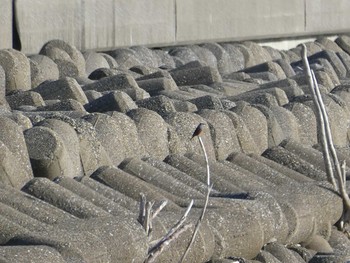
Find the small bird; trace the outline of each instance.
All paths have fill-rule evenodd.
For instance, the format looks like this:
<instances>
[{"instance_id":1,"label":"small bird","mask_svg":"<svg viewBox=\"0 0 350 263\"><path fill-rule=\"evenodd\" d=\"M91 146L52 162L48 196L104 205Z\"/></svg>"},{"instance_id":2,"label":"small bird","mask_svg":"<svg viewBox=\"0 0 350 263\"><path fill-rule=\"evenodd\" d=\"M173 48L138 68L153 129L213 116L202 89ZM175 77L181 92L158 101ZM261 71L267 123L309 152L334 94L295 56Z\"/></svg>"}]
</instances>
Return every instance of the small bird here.
<instances>
[{"instance_id":1,"label":"small bird","mask_svg":"<svg viewBox=\"0 0 350 263\"><path fill-rule=\"evenodd\" d=\"M199 136L203 133L204 126L207 124L203 123L200 123L197 127L193 133L192 138L191 136L191 141L194 137Z\"/></svg>"}]
</instances>

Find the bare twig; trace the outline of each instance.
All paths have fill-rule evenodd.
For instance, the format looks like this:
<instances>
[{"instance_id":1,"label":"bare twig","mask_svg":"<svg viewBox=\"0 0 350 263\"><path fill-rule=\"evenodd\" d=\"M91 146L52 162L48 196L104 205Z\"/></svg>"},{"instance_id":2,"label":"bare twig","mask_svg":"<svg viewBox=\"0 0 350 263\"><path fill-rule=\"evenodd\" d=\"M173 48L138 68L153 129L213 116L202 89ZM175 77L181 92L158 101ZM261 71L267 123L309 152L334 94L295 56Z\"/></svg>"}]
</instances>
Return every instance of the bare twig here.
<instances>
[{"instance_id":1,"label":"bare twig","mask_svg":"<svg viewBox=\"0 0 350 263\"><path fill-rule=\"evenodd\" d=\"M346 179L346 175L345 166L342 171L342 169L334 146L333 138L330 127L330 124L325 106L319 89L317 81L313 72L314 71L311 71L315 88L317 99L319 102L321 108L321 112L324 118L325 125L326 137L329 148L333 161L338 181L338 188L343 200L345 210L349 210L350 208L350 199L346 191L346 180L343 180L344 176Z\"/></svg>"},{"instance_id":2,"label":"bare twig","mask_svg":"<svg viewBox=\"0 0 350 263\"><path fill-rule=\"evenodd\" d=\"M186 230L191 226L193 225L190 224L184 225L185 220L186 220L194 202L191 199L191 201L182 217L180 219L167 233L167 234L158 241L153 247L149 249L148 255L144 263L148 263L153 262L154 259L163 251L166 246L170 244L170 242L176 239L180 234Z\"/></svg>"},{"instance_id":3,"label":"bare twig","mask_svg":"<svg viewBox=\"0 0 350 263\"><path fill-rule=\"evenodd\" d=\"M145 216L144 219L144 228L148 236L150 236L150 234L152 231L152 208L154 204L154 202L146 202Z\"/></svg>"},{"instance_id":4,"label":"bare twig","mask_svg":"<svg viewBox=\"0 0 350 263\"><path fill-rule=\"evenodd\" d=\"M144 225L144 220L146 212L146 198L144 194L142 193L140 193L140 201L139 212L138 221L143 227Z\"/></svg>"},{"instance_id":5,"label":"bare twig","mask_svg":"<svg viewBox=\"0 0 350 263\"><path fill-rule=\"evenodd\" d=\"M305 45L303 43L302 48L302 56L304 65L309 83L310 88L317 111L317 115L319 122L319 126L321 133L321 141L327 173L329 181L332 183L335 189L338 189L343 201L344 209L340 226L344 226L344 221L349 222L350 208L350 199L346 191L346 178L345 161L341 166L337 154L335 149L329 121L327 112L321 95L315 75L311 70L307 58L307 53ZM332 164L330 160L329 151L332 157L336 172L338 185L336 184L333 172Z\"/></svg>"},{"instance_id":6,"label":"bare twig","mask_svg":"<svg viewBox=\"0 0 350 263\"><path fill-rule=\"evenodd\" d=\"M158 244L163 243L165 241L177 231L184 223L187 218L188 215L192 207L194 202L193 199L192 199L185 212L178 222L174 225L162 239L152 248L151 249L152 252L153 248L158 246Z\"/></svg>"},{"instance_id":7,"label":"bare twig","mask_svg":"<svg viewBox=\"0 0 350 263\"><path fill-rule=\"evenodd\" d=\"M346 162L344 159L341 165L342 173L342 184L344 184L345 186L346 182Z\"/></svg>"},{"instance_id":8,"label":"bare twig","mask_svg":"<svg viewBox=\"0 0 350 263\"><path fill-rule=\"evenodd\" d=\"M208 189L204 206L202 210L202 212L199 219L196 224L195 227L191 240L186 249L186 250L181 259L180 262L183 262L189 252L189 251L195 240L197 234L199 230L199 229L204 217L208 203L211 189L212 189L212 187L211 185Z\"/></svg>"},{"instance_id":9,"label":"bare twig","mask_svg":"<svg viewBox=\"0 0 350 263\"><path fill-rule=\"evenodd\" d=\"M302 59L305 71L309 86L310 90L316 109L316 117L318 121L318 129L320 132L320 142L322 147L323 155L326 171L327 176L329 181L333 186L336 190L337 185L335 181L332 165L329 153L328 144L326 136L325 126L325 122L319 101L317 100L317 96L315 90L315 82L313 78L307 57L307 51L306 46L302 43Z\"/></svg>"},{"instance_id":10,"label":"bare twig","mask_svg":"<svg viewBox=\"0 0 350 263\"><path fill-rule=\"evenodd\" d=\"M201 145L201 146L203 153L203 154L205 158L206 164L207 180L207 190L211 184L210 183L210 170L208 158L205 147L204 146L203 142L201 137L199 136L198 138Z\"/></svg>"},{"instance_id":11,"label":"bare twig","mask_svg":"<svg viewBox=\"0 0 350 263\"><path fill-rule=\"evenodd\" d=\"M175 232L160 244L158 246L154 247L154 249L148 253L147 259L143 262L146 263L152 263L163 251L165 247L169 245L172 241L177 239L181 233L192 227L192 224L185 224L187 225L183 225Z\"/></svg>"},{"instance_id":12,"label":"bare twig","mask_svg":"<svg viewBox=\"0 0 350 263\"><path fill-rule=\"evenodd\" d=\"M350 199L348 193L347 195L346 186L346 172L345 165L343 165L342 173L339 178L340 182L339 190L341 195L343 199L344 207L346 211L343 212L346 214L346 215L350 213ZM350 219L350 218L346 218L346 221L349 221Z\"/></svg>"},{"instance_id":13,"label":"bare twig","mask_svg":"<svg viewBox=\"0 0 350 263\"><path fill-rule=\"evenodd\" d=\"M210 170L208 158L203 142L200 136L198 136L198 139L200 143L203 153L205 157L206 164L207 178L207 192L204 206L203 207L201 215L196 224L191 240L186 249L185 252L179 262L181 263L184 262L185 259L188 254L190 249L194 242L197 234L199 230L201 224L204 218L204 216L208 205L211 189L212 191L212 186L210 183Z\"/></svg>"},{"instance_id":14,"label":"bare twig","mask_svg":"<svg viewBox=\"0 0 350 263\"><path fill-rule=\"evenodd\" d=\"M334 164L337 176L340 178L341 172L340 164L338 159L334 145L333 138L330 127L328 116L318 85L314 72L311 70L312 77L314 84L315 93L320 106L322 116L323 116L324 120L324 124L326 139L328 143L328 147L334 162Z\"/></svg>"},{"instance_id":15,"label":"bare twig","mask_svg":"<svg viewBox=\"0 0 350 263\"><path fill-rule=\"evenodd\" d=\"M154 210L152 214L152 219L154 219L167 204L168 202L168 200L163 200Z\"/></svg>"}]
</instances>

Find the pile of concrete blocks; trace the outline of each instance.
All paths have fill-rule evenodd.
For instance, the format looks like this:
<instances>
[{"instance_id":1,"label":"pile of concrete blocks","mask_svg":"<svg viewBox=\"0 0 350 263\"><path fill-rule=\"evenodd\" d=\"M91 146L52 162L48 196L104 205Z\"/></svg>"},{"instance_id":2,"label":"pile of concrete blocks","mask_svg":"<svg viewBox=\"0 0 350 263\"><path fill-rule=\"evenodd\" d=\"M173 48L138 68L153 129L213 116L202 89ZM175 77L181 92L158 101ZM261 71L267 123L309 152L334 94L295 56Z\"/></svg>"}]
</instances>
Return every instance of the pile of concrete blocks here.
<instances>
[{"instance_id":1,"label":"pile of concrete blocks","mask_svg":"<svg viewBox=\"0 0 350 263\"><path fill-rule=\"evenodd\" d=\"M28 56L13 49L0 51L0 262L144 262L150 247L166 233L180 218L191 200L195 202L186 222L195 225L203 208L207 189L206 166L199 140L190 138L199 123L207 124L201 136L208 154L213 188L204 220L186 261L195 263L264 262L345 262L350 259L350 240L335 227L343 212L343 200L328 181L319 141L315 109L301 62L300 47L282 51L248 41L239 43L210 43L153 49L141 46L111 50L107 52L81 51L62 40L52 40L45 44L38 54ZM334 41L324 38L306 44L310 63L316 75L328 113L331 129L339 158L350 163L349 141L350 99L350 37L340 36ZM164 200L169 201L163 211L154 219L152 234L148 236L138 221L141 192L157 206ZM190 241L194 227L190 227L165 249L154 262L178 262Z\"/></svg>"}]
</instances>

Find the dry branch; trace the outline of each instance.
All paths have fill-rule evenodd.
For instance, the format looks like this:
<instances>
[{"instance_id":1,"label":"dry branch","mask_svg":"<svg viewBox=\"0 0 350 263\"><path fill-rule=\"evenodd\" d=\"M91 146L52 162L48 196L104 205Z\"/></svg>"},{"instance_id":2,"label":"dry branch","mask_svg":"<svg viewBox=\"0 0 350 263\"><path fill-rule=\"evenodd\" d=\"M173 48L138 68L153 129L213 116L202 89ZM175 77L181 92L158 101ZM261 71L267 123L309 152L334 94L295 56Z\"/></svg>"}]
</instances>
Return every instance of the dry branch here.
<instances>
[{"instance_id":1,"label":"dry branch","mask_svg":"<svg viewBox=\"0 0 350 263\"><path fill-rule=\"evenodd\" d=\"M316 108L316 116L318 124L318 129L320 133L320 141L323 153L323 156L326 169L326 173L329 181L333 186L336 189L337 186L335 180L331 161L329 153L328 144L326 136L325 125L325 121L322 113L321 106L317 98L315 87L315 82L313 78L307 57L307 51L306 46L302 43L302 59L306 76L307 78L312 98Z\"/></svg>"},{"instance_id":2,"label":"dry branch","mask_svg":"<svg viewBox=\"0 0 350 263\"><path fill-rule=\"evenodd\" d=\"M302 43L302 58L309 84L314 103L315 103L317 112L316 116L317 116L319 127L321 134L321 142L325 164L328 177L329 181L331 182L335 189L338 189L343 201L344 209L342 219L348 223L350 219L349 217L350 213L350 199L346 191L346 178L345 161L341 166L337 156L330 127L328 116L318 85L315 75L311 70L308 62L306 46ZM333 170L332 161L331 163L330 155L332 156L332 160L334 165L335 171L337 178L337 184L335 181ZM344 221L340 223L343 225Z\"/></svg>"},{"instance_id":3,"label":"dry branch","mask_svg":"<svg viewBox=\"0 0 350 263\"><path fill-rule=\"evenodd\" d=\"M192 224L190 224L184 225L184 224L193 205L193 201L192 199L186 210L184 214L176 224L168 231L166 235L159 240L153 247L149 249L148 255L144 263L150 263L154 261L156 257L160 255L163 251L165 247L169 245L172 241L177 239L180 234L192 226Z\"/></svg>"},{"instance_id":4,"label":"dry branch","mask_svg":"<svg viewBox=\"0 0 350 263\"><path fill-rule=\"evenodd\" d=\"M186 249L185 252L179 262L183 263L189 251L195 240L197 234L199 230L201 224L204 218L204 216L208 205L211 189L212 191L212 186L210 182L210 170L208 158L203 142L200 136L198 136L198 139L200 143L206 163L207 179L207 192L204 206L203 207L200 217L197 222L192 236L191 240Z\"/></svg>"}]
</instances>

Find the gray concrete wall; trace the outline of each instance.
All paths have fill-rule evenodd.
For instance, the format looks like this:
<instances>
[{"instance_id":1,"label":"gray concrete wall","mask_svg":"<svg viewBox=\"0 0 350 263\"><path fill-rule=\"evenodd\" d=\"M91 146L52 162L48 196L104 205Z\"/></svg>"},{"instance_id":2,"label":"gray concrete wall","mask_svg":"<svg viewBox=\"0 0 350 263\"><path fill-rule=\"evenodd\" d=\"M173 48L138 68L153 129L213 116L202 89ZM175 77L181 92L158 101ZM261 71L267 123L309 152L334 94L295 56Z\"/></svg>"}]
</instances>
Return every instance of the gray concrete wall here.
<instances>
[{"instance_id":1,"label":"gray concrete wall","mask_svg":"<svg viewBox=\"0 0 350 263\"><path fill-rule=\"evenodd\" d=\"M12 0L0 0L0 49L9 48L7 47L12 47Z\"/></svg>"},{"instance_id":2,"label":"gray concrete wall","mask_svg":"<svg viewBox=\"0 0 350 263\"><path fill-rule=\"evenodd\" d=\"M45 42L56 38L64 40L76 46L81 50L90 49L110 49L115 47L139 45L158 46L211 41L231 41L265 39L322 34L336 34L350 31L350 17L347 13L350 9L350 1L346 0L203 0L62 0L16 0L16 13L18 20L19 33L23 52L28 53L37 53ZM0 24L0 33L10 34L8 26L11 22L12 16L7 7L11 0L0 0L0 21L7 20ZM10 47L12 43L0 37L0 48Z\"/></svg>"}]
</instances>

